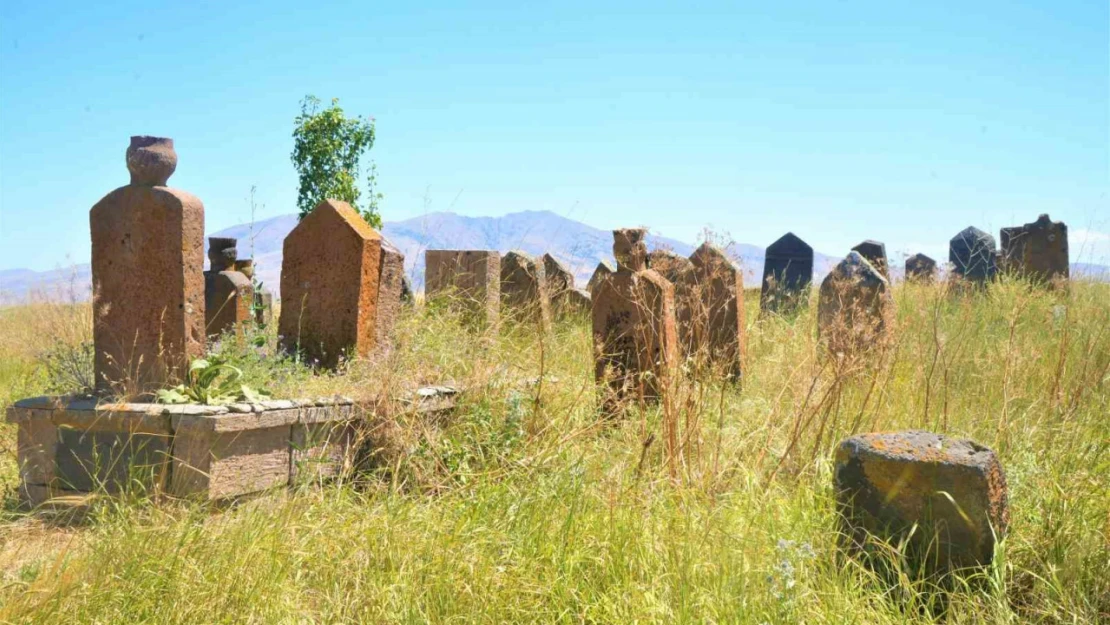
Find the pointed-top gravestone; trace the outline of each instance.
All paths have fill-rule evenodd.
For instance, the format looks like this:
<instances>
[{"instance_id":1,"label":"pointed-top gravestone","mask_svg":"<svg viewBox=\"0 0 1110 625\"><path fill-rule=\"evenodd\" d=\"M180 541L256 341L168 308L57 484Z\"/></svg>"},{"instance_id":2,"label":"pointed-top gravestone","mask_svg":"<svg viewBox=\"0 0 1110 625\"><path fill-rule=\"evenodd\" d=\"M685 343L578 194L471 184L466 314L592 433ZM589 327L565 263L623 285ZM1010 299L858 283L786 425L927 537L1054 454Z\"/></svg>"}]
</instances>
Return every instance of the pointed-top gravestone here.
<instances>
[{"instance_id":1,"label":"pointed-top gravestone","mask_svg":"<svg viewBox=\"0 0 1110 625\"><path fill-rule=\"evenodd\" d=\"M500 270L502 309L516 316L519 320L537 322L545 329L550 326L550 306L546 288L544 265L526 253L518 251L511 251L502 257Z\"/></svg>"},{"instance_id":2,"label":"pointed-top gravestone","mask_svg":"<svg viewBox=\"0 0 1110 625\"><path fill-rule=\"evenodd\" d=\"M994 238L989 234L974 227L968 227L950 240L949 260L954 275L973 283L981 284L994 278L996 271L996 246Z\"/></svg>"},{"instance_id":3,"label":"pointed-top gravestone","mask_svg":"<svg viewBox=\"0 0 1110 625\"><path fill-rule=\"evenodd\" d=\"M937 273L937 264L935 260L921 253L918 253L906 259L905 264L905 279L909 281L928 282L934 281Z\"/></svg>"},{"instance_id":4,"label":"pointed-top gravestone","mask_svg":"<svg viewBox=\"0 0 1110 625\"><path fill-rule=\"evenodd\" d=\"M328 368L335 367L343 357L366 357L375 346L382 247L382 237L346 202L328 199L321 202L296 225L284 241L281 280L282 303L279 320L279 333L286 351L300 351L312 362Z\"/></svg>"},{"instance_id":5,"label":"pointed-top gravestone","mask_svg":"<svg viewBox=\"0 0 1110 625\"><path fill-rule=\"evenodd\" d=\"M574 274L561 262L549 253L545 253L542 259L548 294L549 298L554 298L565 290L572 290L576 288Z\"/></svg>"},{"instance_id":6,"label":"pointed-top gravestone","mask_svg":"<svg viewBox=\"0 0 1110 625\"><path fill-rule=\"evenodd\" d=\"M146 394L183 379L190 359L203 355L205 346L204 255L204 207L200 200L189 193L164 186L178 164L172 139L135 135L125 155L132 182L109 193L90 210L91 264L94 301L94 365L96 389L103 394L124 387Z\"/></svg>"},{"instance_id":7,"label":"pointed-top gravestone","mask_svg":"<svg viewBox=\"0 0 1110 625\"><path fill-rule=\"evenodd\" d=\"M741 361L744 349L743 270L722 250L706 241L690 256L688 268L680 273L675 284L679 337L685 356L693 358L695 366L715 369L728 379L737 380L741 377Z\"/></svg>"},{"instance_id":8,"label":"pointed-top gravestone","mask_svg":"<svg viewBox=\"0 0 1110 625\"><path fill-rule=\"evenodd\" d=\"M812 248L793 233L788 233L766 248L760 300L761 311L787 313L793 311L806 300L812 282L814 253Z\"/></svg>"},{"instance_id":9,"label":"pointed-top gravestone","mask_svg":"<svg viewBox=\"0 0 1110 625\"><path fill-rule=\"evenodd\" d=\"M248 260L239 261L237 257L237 241L233 238L210 237L208 254L210 262L210 270L205 273L206 335L217 336L229 331L241 333L254 317L254 290L250 277L243 270L253 274L253 264Z\"/></svg>"},{"instance_id":10,"label":"pointed-top gravestone","mask_svg":"<svg viewBox=\"0 0 1110 625\"><path fill-rule=\"evenodd\" d=\"M1048 214L1041 214L1037 220L1019 227L1005 228L1001 229L1001 254L1006 271L1020 275L1036 282L1051 282L1055 280L1068 280L1070 272L1067 225L1062 222L1053 222Z\"/></svg>"},{"instance_id":11,"label":"pointed-top gravestone","mask_svg":"<svg viewBox=\"0 0 1110 625\"><path fill-rule=\"evenodd\" d=\"M648 267L652 269L674 284L678 282L683 275L692 269L692 265L690 260L671 250L658 249L648 253Z\"/></svg>"},{"instance_id":12,"label":"pointed-top gravestone","mask_svg":"<svg viewBox=\"0 0 1110 625\"><path fill-rule=\"evenodd\" d=\"M587 284L587 290L591 293L595 292L597 285L615 272L615 268L605 260L599 262Z\"/></svg>"},{"instance_id":13,"label":"pointed-top gravestone","mask_svg":"<svg viewBox=\"0 0 1110 625\"><path fill-rule=\"evenodd\" d=\"M889 282L890 278L888 264L888 260L884 243L874 240L865 240L852 248L852 251L856 251L874 267Z\"/></svg>"},{"instance_id":14,"label":"pointed-top gravestone","mask_svg":"<svg viewBox=\"0 0 1110 625\"><path fill-rule=\"evenodd\" d=\"M885 277L857 252L853 251L828 274L822 283L819 291L818 332L819 339L834 353L853 353L874 345L885 333L888 325L887 318L891 312L889 286Z\"/></svg>"}]
</instances>

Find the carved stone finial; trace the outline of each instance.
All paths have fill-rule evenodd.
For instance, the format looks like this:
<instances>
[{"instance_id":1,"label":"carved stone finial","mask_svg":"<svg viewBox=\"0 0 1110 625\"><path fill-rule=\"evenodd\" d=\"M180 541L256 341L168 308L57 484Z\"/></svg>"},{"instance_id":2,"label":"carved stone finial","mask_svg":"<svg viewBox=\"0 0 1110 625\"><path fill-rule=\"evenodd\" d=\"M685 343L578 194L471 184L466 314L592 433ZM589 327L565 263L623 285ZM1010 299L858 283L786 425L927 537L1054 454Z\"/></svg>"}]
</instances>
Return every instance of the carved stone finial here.
<instances>
[{"instance_id":1,"label":"carved stone finial","mask_svg":"<svg viewBox=\"0 0 1110 625\"><path fill-rule=\"evenodd\" d=\"M131 175L131 184L142 186L165 186L170 176L174 173L177 163L177 157L172 139L168 138L148 136L132 136L130 145L126 152L126 163Z\"/></svg>"}]
</instances>

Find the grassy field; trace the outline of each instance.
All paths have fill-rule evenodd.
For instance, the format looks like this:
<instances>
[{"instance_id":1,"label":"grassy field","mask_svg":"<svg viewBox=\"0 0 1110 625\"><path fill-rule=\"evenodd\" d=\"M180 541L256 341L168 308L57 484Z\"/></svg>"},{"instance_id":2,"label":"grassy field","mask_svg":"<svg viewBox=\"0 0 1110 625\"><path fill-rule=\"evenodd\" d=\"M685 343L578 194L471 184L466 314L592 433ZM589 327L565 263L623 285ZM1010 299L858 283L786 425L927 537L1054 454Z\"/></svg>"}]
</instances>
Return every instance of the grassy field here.
<instances>
[{"instance_id":1,"label":"grassy field","mask_svg":"<svg viewBox=\"0 0 1110 625\"><path fill-rule=\"evenodd\" d=\"M894 339L864 362L841 367L818 355L812 307L793 319L757 320L758 298L748 294L745 380L741 388L686 377L662 408L634 411L618 423L599 418L595 407L589 328L584 320L561 322L549 337L510 324L497 335L467 333L450 315L417 310L400 324L397 349L385 361L353 363L342 376L312 376L303 366L274 356L274 337L218 347L256 383L283 397L340 393L358 398L401 391L419 384L452 383L468 389L462 407L448 422L428 422L404 415L374 424L372 435L381 450L373 472L356 480L273 493L218 512L185 501L103 500L84 523L68 525L16 510L15 428L0 425L0 622L79 623L529 622L660 623L1110 623L1110 284L1075 283L1067 293L1032 290L1020 282L1005 282L980 295L955 299L934 286L898 285ZM972 438L999 453L1009 480L1012 525L993 566L937 602L938 589L909 575L883 581L837 553L830 453L839 440L854 432L917 428ZM0 310L0 408L21 397L63 390L74 376L58 363L82 360L79 345L89 337L90 311L82 305L43 304Z\"/></svg>"}]
</instances>

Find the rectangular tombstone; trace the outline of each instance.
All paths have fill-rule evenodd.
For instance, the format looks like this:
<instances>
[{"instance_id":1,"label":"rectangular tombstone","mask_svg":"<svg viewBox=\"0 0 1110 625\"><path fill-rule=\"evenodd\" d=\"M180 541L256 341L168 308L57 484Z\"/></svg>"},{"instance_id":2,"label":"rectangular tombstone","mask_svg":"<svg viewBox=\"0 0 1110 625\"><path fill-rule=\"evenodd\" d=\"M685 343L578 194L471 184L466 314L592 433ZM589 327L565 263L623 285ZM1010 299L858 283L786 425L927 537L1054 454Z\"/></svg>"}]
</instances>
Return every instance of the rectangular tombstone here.
<instances>
[{"instance_id":1,"label":"rectangular tombstone","mask_svg":"<svg viewBox=\"0 0 1110 625\"><path fill-rule=\"evenodd\" d=\"M818 338L831 353L852 354L863 352L879 344L887 335L892 306L889 284L879 271L854 250L826 276L819 289L818 321Z\"/></svg>"},{"instance_id":2,"label":"rectangular tombstone","mask_svg":"<svg viewBox=\"0 0 1110 625\"><path fill-rule=\"evenodd\" d=\"M1063 222L1053 222L1048 214L1042 214L1036 221L1022 226L1001 229L1001 257L1006 271L1025 277L1035 282L1048 283L1058 279L1067 280L1070 275L1070 266L1067 227Z\"/></svg>"},{"instance_id":3,"label":"rectangular tombstone","mask_svg":"<svg viewBox=\"0 0 1110 625\"><path fill-rule=\"evenodd\" d=\"M438 301L463 312L473 321L482 325L497 326L500 308L501 260L499 252L479 250L464 251L446 250L427 250L425 254L426 270L425 290L428 301Z\"/></svg>"},{"instance_id":4,"label":"rectangular tombstone","mask_svg":"<svg viewBox=\"0 0 1110 625\"><path fill-rule=\"evenodd\" d=\"M814 256L812 247L792 233L788 233L768 247L766 251L760 301L761 312L789 313L806 301L812 281Z\"/></svg>"},{"instance_id":5,"label":"rectangular tombstone","mask_svg":"<svg viewBox=\"0 0 1110 625\"><path fill-rule=\"evenodd\" d=\"M544 330L548 329L551 323L550 304L547 289L544 264L524 253L517 251L511 251L501 258L500 278L501 285L502 312L511 314L516 320L532 324L537 324Z\"/></svg>"},{"instance_id":6,"label":"rectangular tombstone","mask_svg":"<svg viewBox=\"0 0 1110 625\"><path fill-rule=\"evenodd\" d=\"M679 329L679 338L686 356L691 359L694 367L716 372L730 380L737 381L741 378L741 363L744 351L744 311L742 270L720 249L707 242L698 248L689 260L689 268L676 275L675 292Z\"/></svg>"},{"instance_id":7,"label":"rectangular tombstone","mask_svg":"<svg viewBox=\"0 0 1110 625\"><path fill-rule=\"evenodd\" d=\"M378 350L386 350L392 343L392 338L394 327L403 307L404 275L404 255L394 246L383 238L381 248L381 259L378 286L379 291L378 300L376 333Z\"/></svg>"}]
</instances>

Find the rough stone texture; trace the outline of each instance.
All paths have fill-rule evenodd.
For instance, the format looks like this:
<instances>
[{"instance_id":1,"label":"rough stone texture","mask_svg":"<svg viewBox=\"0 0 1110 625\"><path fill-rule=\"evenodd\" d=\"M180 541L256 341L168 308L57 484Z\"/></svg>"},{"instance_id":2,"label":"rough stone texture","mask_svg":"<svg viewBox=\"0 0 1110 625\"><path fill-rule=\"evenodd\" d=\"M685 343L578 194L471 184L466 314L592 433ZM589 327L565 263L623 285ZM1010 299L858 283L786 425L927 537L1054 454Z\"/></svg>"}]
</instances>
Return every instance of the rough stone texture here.
<instances>
[{"instance_id":1,"label":"rough stone texture","mask_svg":"<svg viewBox=\"0 0 1110 625\"><path fill-rule=\"evenodd\" d=\"M576 288L574 274L561 262L549 253L545 253L542 259L543 261L545 279L548 295L552 300L563 292L568 290L572 290Z\"/></svg>"},{"instance_id":2,"label":"rough stone texture","mask_svg":"<svg viewBox=\"0 0 1110 625\"><path fill-rule=\"evenodd\" d=\"M394 246L383 238L381 245L381 259L378 284L379 292L378 298L376 335L377 339L377 348L380 352L392 345L393 330L401 311L403 305L404 273L404 255Z\"/></svg>"},{"instance_id":3,"label":"rough stone texture","mask_svg":"<svg viewBox=\"0 0 1110 625\"><path fill-rule=\"evenodd\" d=\"M1062 222L1053 222L1048 214L1042 214L1036 221L1019 227L1005 228L1001 229L1001 255L1005 270L1022 276L1037 282L1051 282L1055 280L1067 280L1070 275L1070 269L1067 226Z\"/></svg>"},{"instance_id":4,"label":"rough stone texture","mask_svg":"<svg viewBox=\"0 0 1110 625\"><path fill-rule=\"evenodd\" d=\"M591 294L587 291L579 289L569 289L561 292L552 299L552 307L554 314L560 317L581 316L589 316L592 309L592 301Z\"/></svg>"},{"instance_id":5,"label":"rough stone texture","mask_svg":"<svg viewBox=\"0 0 1110 625\"><path fill-rule=\"evenodd\" d=\"M162 186L173 171L172 141L135 137L126 159L134 182L111 192L90 209L91 263L95 313L94 336L96 385L99 392L109 393L115 384L126 381L141 392L150 392L180 380L190 359L203 355L205 342L204 263L204 208L200 200L186 192Z\"/></svg>"},{"instance_id":6,"label":"rough stone texture","mask_svg":"<svg viewBox=\"0 0 1110 625\"><path fill-rule=\"evenodd\" d=\"M706 242L693 253L689 260L690 266L677 275L675 284L679 339L684 355L693 358L696 366L709 366L731 379L738 380L741 376L741 362L744 350L744 324L743 277L741 268L720 249Z\"/></svg>"},{"instance_id":7,"label":"rough stone texture","mask_svg":"<svg viewBox=\"0 0 1110 625\"><path fill-rule=\"evenodd\" d=\"M1009 523L1007 485L1003 470L994 452L969 440L951 438L927 432L909 431L858 435L842 441L835 452L834 484L845 537L850 539L849 548L858 549L864 545L869 533L894 544L908 537L912 527L918 526L909 544L912 556L925 559L930 569L942 571L991 563L996 539L1005 536Z\"/></svg>"},{"instance_id":8,"label":"rough stone texture","mask_svg":"<svg viewBox=\"0 0 1110 625\"><path fill-rule=\"evenodd\" d=\"M923 254L919 253L906 259L905 264L905 279L909 281L915 281L929 283L935 280L937 272L937 262L933 259Z\"/></svg>"},{"instance_id":9,"label":"rough stone texture","mask_svg":"<svg viewBox=\"0 0 1110 625\"><path fill-rule=\"evenodd\" d=\"M788 313L793 311L808 299L808 295L812 280L814 256L812 247L792 233L787 233L766 249L760 301L761 311L769 312Z\"/></svg>"},{"instance_id":10,"label":"rough stone texture","mask_svg":"<svg viewBox=\"0 0 1110 625\"><path fill-rule=\"evenodd\" d=\"M996 244L994 238L989 234L973 227L968 227L950 240L949 258L954 276L973 283L982 284L994 278L996 271Z\"/></svg>"},{"instance_id":11,"label":"rough stone texture","mask_svg":"<svg viewBox=\"0 0 1110 625\"><path fill-rule=\"evenodd\" d=\"M890 281L889 264L884 243L873 240L865 240L852 248L852 251L856 251L874 267L888 282Z\"/></svg>"},{"instance_id":12,"label":"rough stone texture","mask_svg":"<svg viewBox=\"0 0 1110 625\"><path fill-rule=\"evenodd\" d=\"M596 287L604 280L615 272L613 266L606 261L600 261L587 284L586 290L594 294Z\"/></svg>"},{"instance_id":13,"label":"rough stone texture","mask_svg":"<svg viewBox=\"0 0 1110 625\"><path fill-rule=\"evenodd\" d=\"M501 258L500 278L501 286L502 312L512 314L518 321L537 322L544 328L550 327L550 306L543 263L520 251L511 251Z\"/></svg>"},{"instance_id":14,"label":"rough stone texture","mask_svg":"<svg viewBox=\"0 0 1110 625\"><path fill-rule=\"evenodd\" d=\"M614 409L619 402L635 397L650 401L658 398L663 387L674 373L678 352L675 318L674 289L671 283L654 271L646 268L646 252L643 247L643 231L617 230L614 234L614 252L622 264L616 272L598 284L593 295L592 319L596 380L608 388L603 403L607 409ZM639 271L632 271L633 266L642 267Z\"/></svg>"},{"instance_id":15,"label":"rough stone texture","mask_svg":"<svg viewBox=\"0 0 1110 625\"><path fill-rule=\"evenodd\" d=\"M279 334L286 351L301 350L309 359L329 368L335 367L343 357L366 357L375 346L382 250L381 237L348 203L335 200L324 200L299 222L284 241L281 280L282 303L279 320Z\"/></svg>"},{"instance_id":16,"label":"rough stone texture","mask_svg":"<svg viewBox=\"0 0 1110 625\"><path fill-rule=\"evenodd\" d=\"M254 293L254 304L255 322L261 326L267 326L272 323L273 313L273 296L270 291L264 290Z\"/></svg>"},{"instance_id":17,"label":"rough stone texture","mask_svg":"<svg viewBox=\"0 0 1110 625\"><path fill-rule=\"evenodd\" d=\"M290 478L293 482L337 477L347 473L353 465L354 428L349 422L314 422L296 424L292 427Z\"/></svg>"},{"instance_id":18,"label":"rough stone texture","mask_svg":"<svg viewBox=\"0 0 1110 625\"><path fill-rule=\"evenodd\" d=\"M403 305L408 306L414 305L415 299L411 283L407 275L403 275L402 279L401 300Z\"/></svg>"},{"instance_id":19,"label":"rough stone texture","mask_svg":"<svg viewBox=\"0 0 1110 625\"><path fill-rule=\"evenodd\" d=\"M853 251L828 274L822 283L819 292L818 335L832 353L851 353L871 347L885 334L888 324L887 318L892 312L889 285L885 278L858 253Z\"/></svg>"},{"instance_id":20,"label":"rough stone texture","mask_svg":"<svg viewBox=\"0 0 1110 625\"><path fill-rule=\"evenodd\" d=\"M690 260L670 250L654 250L648 254L647 266L658 273L673 284L678 284L694 268Z\"/></svg>"},{"instance_id":21,"label":"rough stone texture","mask_svg":"<svg viewBox=\"0 0 1110 625\"><path fill-rule=\"evenodd\" d=\"M204 273L205 287L206 336L218 336L226 332L241 333L254 318L254 289L249 276L236 268L241 267L253 272L253 262L237 260L236 239L210 237L208 255L212 269Z\"/></svg>"},{"instance_id":22,"label":"rough stone texture","mask_svg":"<svg viewBox=\"0 0 1110 625\"><path fill-rule=\"evenodd\" d=\"M477 251L427 250L425 254L426 271L425 290L428 301L440 301L466 314L472 322L487 326L497 326L500 308L501 266L500 254L495 251Z\"/></svg>"}]
</instances>

